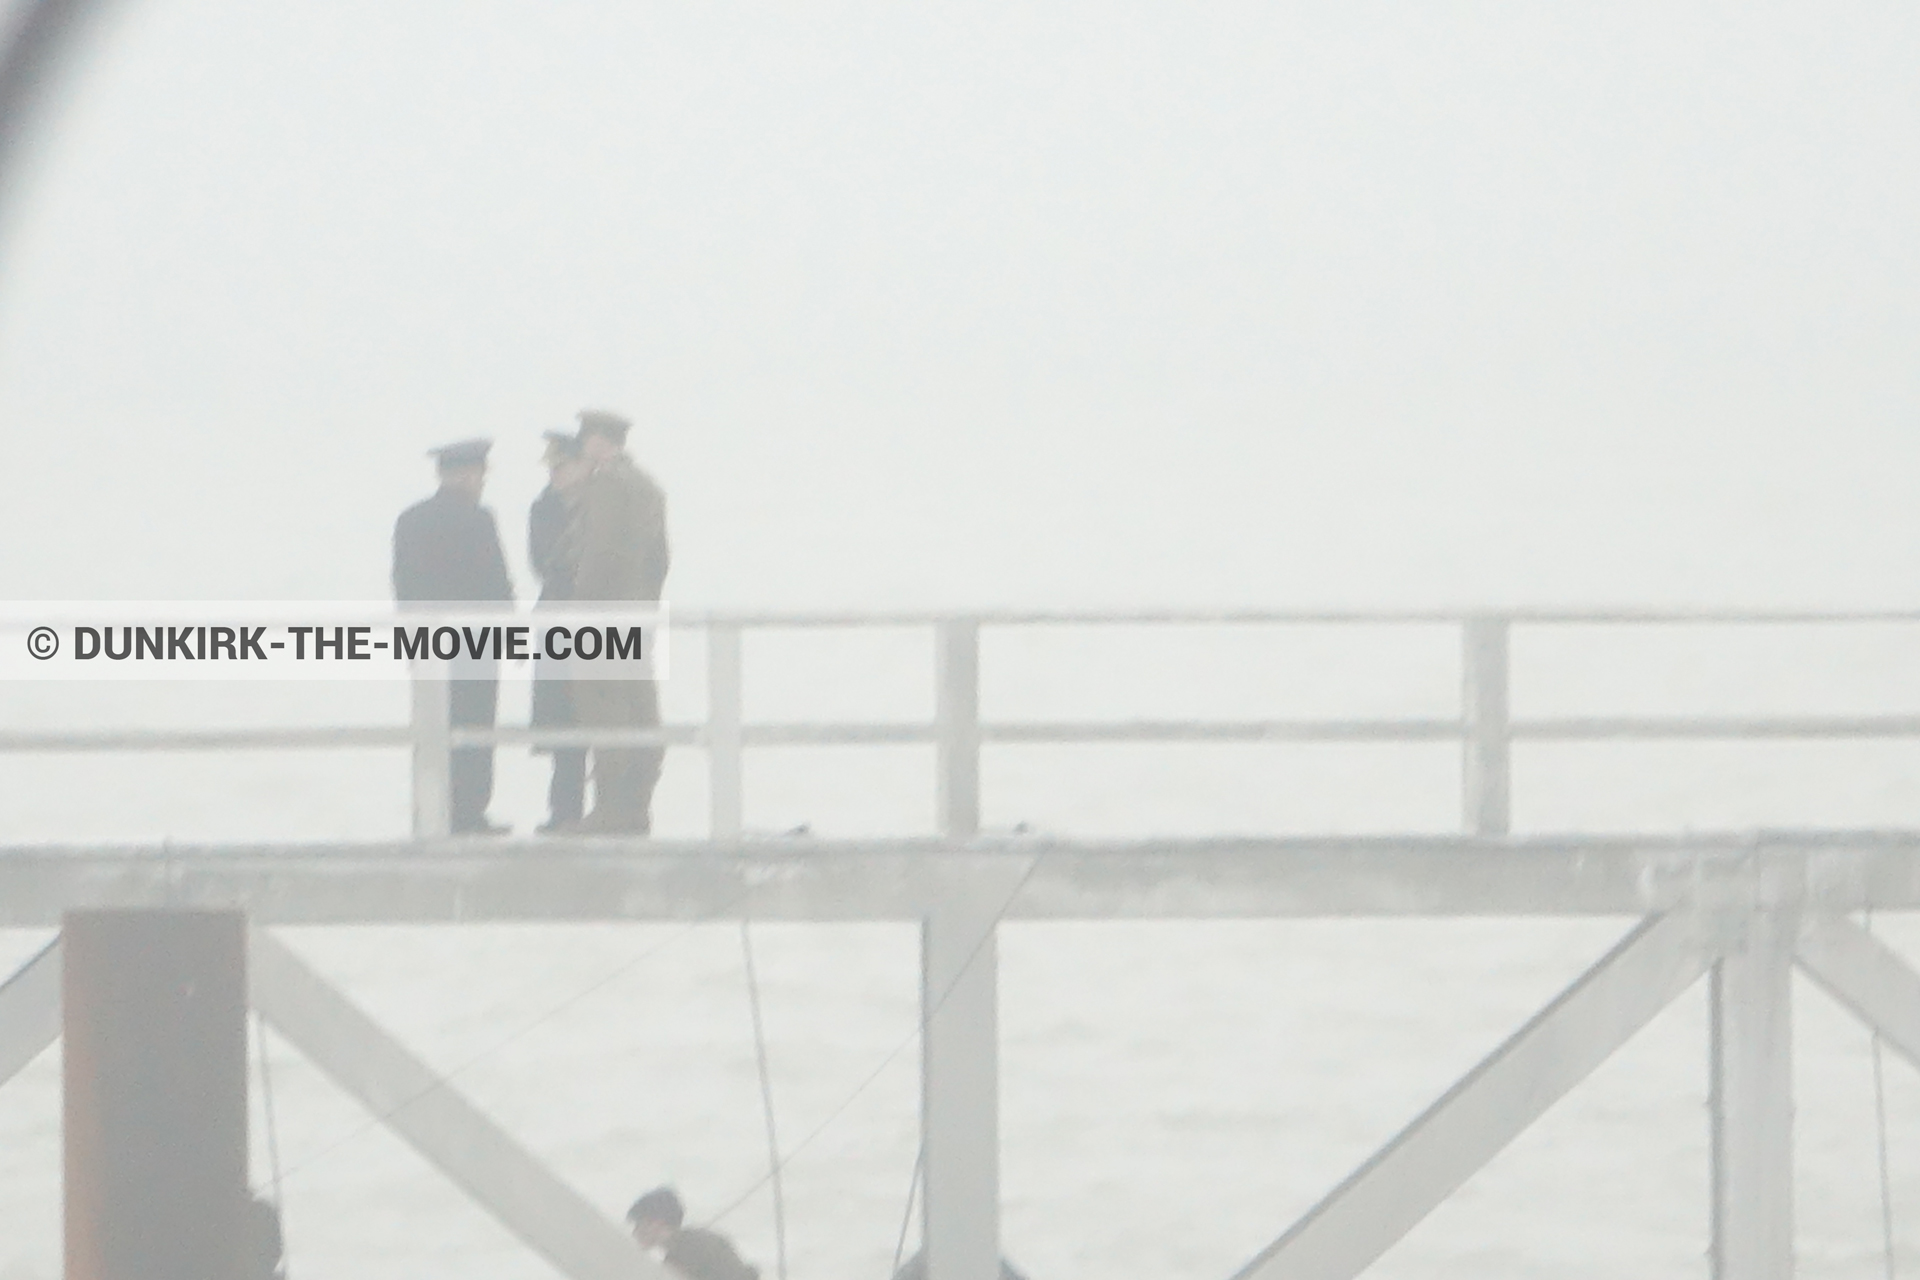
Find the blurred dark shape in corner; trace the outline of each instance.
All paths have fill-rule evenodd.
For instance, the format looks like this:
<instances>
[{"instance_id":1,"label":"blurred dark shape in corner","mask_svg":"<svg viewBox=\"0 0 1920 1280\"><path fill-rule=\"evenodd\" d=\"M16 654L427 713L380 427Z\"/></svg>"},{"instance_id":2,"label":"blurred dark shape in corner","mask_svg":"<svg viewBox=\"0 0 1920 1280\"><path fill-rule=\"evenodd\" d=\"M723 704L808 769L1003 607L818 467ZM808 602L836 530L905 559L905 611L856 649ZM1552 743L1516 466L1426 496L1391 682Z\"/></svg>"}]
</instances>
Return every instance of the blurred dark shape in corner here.
<instances>
[{"instance_id":1,"label":"blurred dark shape in corner","mask_svg":"<svg viewBox=\"0 0 1920 1280\"><path fill-rule=\"evenodd\" d=\"M256 1195L250 1197L247 1210L243 1217L239 1242L239 1259L236 1273L240 1280L281 1280L284 1275L284 1246L280 1213L273 1203Z\"/></svg>"},{"instance_id":2,"label":"blurred dark shape in corner","mask_svg":"<svg viewBox=\"0 0 1920 1280\"><path fill-rule=\"evenodd\" d=\"M121 0L0 0L0 119L0 240L3 236L21 184L21 162L27 138L56 81L79 52L86 36L107 10L118 6Z\"/></svg>"}]
</instances>

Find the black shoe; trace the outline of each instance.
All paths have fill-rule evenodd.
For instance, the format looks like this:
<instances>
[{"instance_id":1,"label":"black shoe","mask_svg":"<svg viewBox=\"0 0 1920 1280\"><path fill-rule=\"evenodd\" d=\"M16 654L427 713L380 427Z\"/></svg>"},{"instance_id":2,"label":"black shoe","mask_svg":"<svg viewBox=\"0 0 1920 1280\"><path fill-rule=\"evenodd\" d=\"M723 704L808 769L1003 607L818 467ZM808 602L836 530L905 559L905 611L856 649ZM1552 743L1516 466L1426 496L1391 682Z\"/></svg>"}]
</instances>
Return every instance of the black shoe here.
<instances>
[{"instance_id":1,"label":"black shoe","mask_svg":"<svg viewBox=\"0 0 1920 1280\"><path fill-rule=\"evenodd\" d=\"M452 834L459 835L505 836L511 833L512 827L508 824L496 823L482 815L479 819L455 823L452 828Z\"/></svg>"},{"instance_id":2,"label":"black shoe","mask_svg":"<svg viewBox=\"0 0 1920 1280\"><path fill-rule=\"evenodd\" d=\"M536 834L545 835L552 835L564 832L578 823L579 818L563 818L555 816L535 828Z\"/></svg>"}]
</instances>

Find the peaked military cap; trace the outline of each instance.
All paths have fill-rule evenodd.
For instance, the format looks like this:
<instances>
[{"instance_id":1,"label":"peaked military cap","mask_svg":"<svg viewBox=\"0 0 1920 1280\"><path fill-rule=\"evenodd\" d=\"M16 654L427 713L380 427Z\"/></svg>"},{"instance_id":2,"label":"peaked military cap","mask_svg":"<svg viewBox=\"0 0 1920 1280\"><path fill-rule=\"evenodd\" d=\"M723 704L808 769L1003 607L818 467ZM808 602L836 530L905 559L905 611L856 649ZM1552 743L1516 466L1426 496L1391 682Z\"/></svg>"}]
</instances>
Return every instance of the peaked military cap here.
<instances>
[{"instance_id":1,"label":"peaked military cap","mask_svg":"<svg viewBox=\"0 0 1920 1280\"><path fill-rule=\"evenodd\" d=\"M624 445L631 427L630 421L621 415L609 411L588 409L580 411L577 415L580 435L598 434L611 439L617 444Z\"/></svg>"},{"instance_id":2,"label":"peaked military cap","mask_svg":"<svg viewBox=\"0 0 1920 1280\"><path fill-rule=\"evenodd\" d=\"M577 434L559 430L549 430L542 433L546 444L544 458L549 463L564 459L577 458L581 453L581 443Z\"/></svg>"},{"instance_id":3,"label":"peaked military cap","mask_svg":"<svg viewBox=\"0 0 1920 1280\"><path fill-rule=\"evenodd\" d=\"M427 451L442 469L486 464L492 441L487 439L471 439L438 446Z\"/></svg>"}]
</instances>

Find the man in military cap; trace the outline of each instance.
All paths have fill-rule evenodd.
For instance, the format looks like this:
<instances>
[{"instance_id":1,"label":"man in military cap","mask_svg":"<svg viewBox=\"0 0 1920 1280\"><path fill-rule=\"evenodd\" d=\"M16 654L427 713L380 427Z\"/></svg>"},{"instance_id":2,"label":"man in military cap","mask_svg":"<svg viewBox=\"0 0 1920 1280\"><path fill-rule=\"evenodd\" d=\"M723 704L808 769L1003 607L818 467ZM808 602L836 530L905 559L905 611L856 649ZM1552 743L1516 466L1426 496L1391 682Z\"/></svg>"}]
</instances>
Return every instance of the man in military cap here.
<instances>
[{"instance_id":1,"label":"man in military cap","mask_svg":"<svg viewBox=\"0 0 1920 1280\"><path fill-rule=\"evenodd\" d=\"M539 604L571 600L579 561L579 526L575 517L580 486L589 471L577 436L571 432L547 431L544 461L549 471L549 483L530 507L528 526L530 565L541 583ZM535 748L552 756L552 774L548 794L549 820L538 829L547 833L581 818L584 810L587 750L580 747ZM567 727L576 724L568 683L545 659L536 659L530 723L535 727Z\"/></svg>"},{"instance_id":2,"label":"man in military cap","mask_svg":"<svg viewBox=\"0 0 1920 1280\"><path fill-rule=\"evenodd\" d=\"M574 581L574 600L657 603L669 565L664 493L654 480L634 464L625 447L631 423L616 414L591 409L578 414L581 450L590 468L579 498L580 558ZM650 829L650 806L665 754L661 747L593 748L594 806L578 825L582 831L646 834ZM606 728L657 726L660 722L656 685L651 681L582 680L571 685L576 716L581 726Z\"/></svg>"},{"instance_id":3,"label":"man in military cap","mask_svg":"<svg viewBox=\"0 0 1920 1280\"><path fill-rule=\"evenodd\" d=\"M440 486L435 494L403 511L394 528L392 582L396 600L403 603L462 601L512 603L512 589L492 511L480 504L485 481L490 440L469 440L433 449ZM510 828L490 822L486 814L493 790L493 748L465 747L452 751L450 786L451 827L455 833L503 834ZM480 676L450 681L450 722L456 727L492 727L496 720L497 672L489 661L479 667Z\"/></svg>"}]
</instances>

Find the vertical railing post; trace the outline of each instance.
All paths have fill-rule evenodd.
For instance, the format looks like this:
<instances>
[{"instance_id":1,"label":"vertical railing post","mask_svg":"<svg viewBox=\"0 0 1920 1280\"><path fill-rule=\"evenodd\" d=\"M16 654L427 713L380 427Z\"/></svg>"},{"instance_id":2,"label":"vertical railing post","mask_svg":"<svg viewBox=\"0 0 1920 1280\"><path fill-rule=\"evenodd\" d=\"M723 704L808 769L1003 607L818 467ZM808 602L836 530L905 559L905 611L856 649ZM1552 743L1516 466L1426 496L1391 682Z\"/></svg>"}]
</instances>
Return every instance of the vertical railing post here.
<instances>
[{"instance_id":1,"label":"vertical railing post","mask_svg":"<svg viewBox=\"0 0 1920 1280\"><path fill-rule=\"evenodd\" d=\"M708 752L710 796L710 838L717 841L738 840L743 828L743 661L741 628L735 624L715 622L708 626L708 707L706 733Z\"/></svg>"},{"instance_id":2,"label":"vertical railing post","mask_svg":"<svg viewBox=\"0 0 1920 1280\"><path fill-rule=\"evenodd\" d=\"M412 779L413 834L416 839L442 838L451 833L451 724L450 687L446 663L424 662L415 665L411 687Z\"/></svg>"},{"instance_id":3,"label":"vertical railing post","mask_svg":"<svg viewBox=\"0 0 1920 1280\"><path fill-rule=\"evenodd\" d=\"M1713 1280L1790 1280L1794 1273L1793 1112L1791 985L1799 907L1793 888L1804 877L1791 875L1799 866L1755 864L1752 904L1731 921L1738 934L1736 945L1713 967L1710 992L1712 1214L1711 1273Z\"/></svg>"},{"instance_id":4,"label":"vertical railing post","mask_svg":"<svg viewBox=\"0 0 1920 1280\"><path fill-rule=\"evenodd\" d=\"M940 621L936 634L938 813L939 830L943 835L965 837L978 833L980 817L979 626L975 619L963 618Z\"/></svg>"},{"instance_id":5,"label":"vertical railing post","mask_svg":"<svg viewBox=\"0 0 1920 1280\"><path fill-rule=\"evenodd\" d=\"M924 1145L923 1246L927 1280L998 1280L1000 1251L997 987L997 905L975 885L957 887L943 894L923 923L923 1071L922 1138Z\"/></svg>"},{"instance_id":6,"label":"vertical railing post","mask_svg":"<svg viewBox=\"0 0 1920 1280\"><path fill-rule=\"evenodd\" d=\"M1501 836L1511 832L1511 788L1509 706L1510 661L1508 620L1497 617L1474 617L1464 623L1462 707L1464 734L1463 785L1463 825L1468 834Z\"/></svg>"},{"instance_id":7,"label":"vertical railing post","mask_svg":"<svg viewBox=\"0 0 1920 1280\"><path fill-rule=\"evenodd\" d=\"M1000 1255L997 982L997 910L990 887L977 878L959 882L939 894L922 924L922 953L924 1206L923 1247L928 1280L998 1280ZM936 629L938 824L943 836L964 838L976 835L980 825L979 626L975 619L947 619Z\"/></svg>"}]
</instances>

